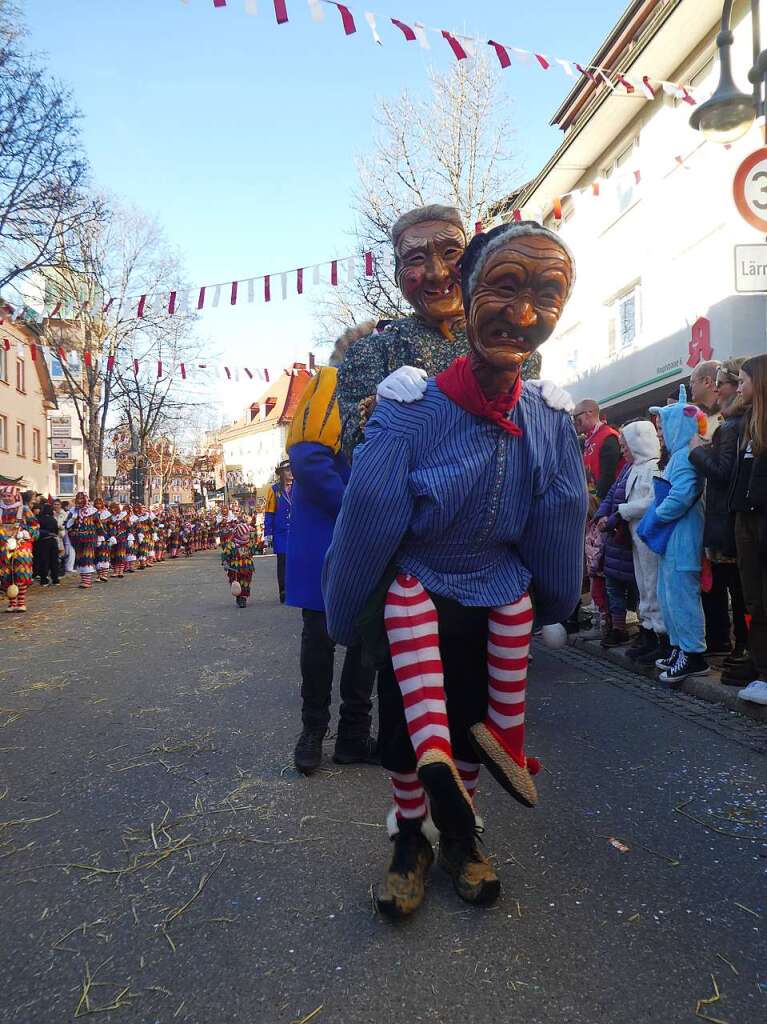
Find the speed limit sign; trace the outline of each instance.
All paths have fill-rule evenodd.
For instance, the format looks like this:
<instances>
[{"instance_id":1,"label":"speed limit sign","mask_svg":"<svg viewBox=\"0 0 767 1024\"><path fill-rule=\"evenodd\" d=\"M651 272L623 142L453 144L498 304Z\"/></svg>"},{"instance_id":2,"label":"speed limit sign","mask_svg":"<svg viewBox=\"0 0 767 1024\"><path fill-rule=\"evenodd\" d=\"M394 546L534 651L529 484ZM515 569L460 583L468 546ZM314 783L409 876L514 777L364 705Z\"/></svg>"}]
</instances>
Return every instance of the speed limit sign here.
<instances>
[{"instance_id":1,"label":"speed limit sign","mask_svg":"<svg viewBox=\"0 0 767 1024\"><path fill-rule=\"evenodd\" d=\"M741 215L750 225L763 233L767 233L767 148L762 148L748 156L737 170L734 181L734 197L737 208Z\"/></svg>"}]
</instances>

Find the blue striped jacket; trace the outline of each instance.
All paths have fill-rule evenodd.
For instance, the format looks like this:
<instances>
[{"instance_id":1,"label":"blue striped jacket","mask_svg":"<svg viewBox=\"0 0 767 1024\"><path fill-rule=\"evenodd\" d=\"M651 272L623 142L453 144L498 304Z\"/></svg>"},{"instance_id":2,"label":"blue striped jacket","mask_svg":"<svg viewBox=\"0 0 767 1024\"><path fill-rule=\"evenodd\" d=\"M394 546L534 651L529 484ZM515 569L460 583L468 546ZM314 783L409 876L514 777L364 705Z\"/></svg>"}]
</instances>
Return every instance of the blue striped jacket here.
<instances>
[{"instance_id":1,"label":"blue striped jacket","mask_svg":"<svg viewBox=\"0 0 767 1024\"><path fill-rule=\"evenodd\" d=\"M367 426L365 443L355 450L352 473L323 570L323 588L330 636L345 646L356 641L355 623L391 560L400 570L415 575L427 590L469 606L496 607L519 600L533 580L539 623L546 624L566 619L576 605L581 590L587 495L581 452L570 417L547 407L538 390L526 384L511 417L524 431L518 438L452 403L430 379L423 399L410 405L381 401Z\"/></svg>"}]
</instances>

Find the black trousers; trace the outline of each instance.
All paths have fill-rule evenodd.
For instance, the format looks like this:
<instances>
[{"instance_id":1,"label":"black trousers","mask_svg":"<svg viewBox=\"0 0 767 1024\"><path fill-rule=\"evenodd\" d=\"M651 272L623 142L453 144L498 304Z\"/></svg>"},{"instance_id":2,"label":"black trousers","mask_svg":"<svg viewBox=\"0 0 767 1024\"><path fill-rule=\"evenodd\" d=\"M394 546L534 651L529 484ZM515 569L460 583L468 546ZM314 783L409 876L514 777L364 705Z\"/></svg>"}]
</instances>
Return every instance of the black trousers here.
<instances>
[{"instance_id":1,"label":"black trousers","mask_svg":"<svg viewBox=\"0 0 767 1024\"><path fill-rule=\"evenodd\" d=\"M485 719L487 711L487 667L488 609L467 607L448 599L430 594L438 613L440 651L443 663L448 720L454 758L476 764L478 758L469 741L470 726ZM383 767L392 772L415 772L416 758L407 728L402 697L390 660L388 666L379 672L378 683L379 707L379 746Z\"/></svg>"},{"instance_id":2,"label":"black trousers","mask_svg":"<svg viewBox=\"0 0 767 1024\"><path fill-rule=\"evenodd\" d=\"M308 609L302 609L303 627L301 641L300 663L302 679L302 720L305 728L321 730L327 729L330 719L330 709L334 664L335 644L328 634L325 613ZM338 740L356 740L369 736L371 727L371 698L376 670L363 663L361 646L347 647L340 683L341 704L339 716Z\"/></svg>"},{"instance_id":3,"label":"black trousers","mask_svg":"<svg viewBox=\"0 0 767 1024\"><path fill-rule=\"evenodd\" d=\"M711 591L702 594L702 601L705 617L707 646L712 649L720 649L728 647L731 641L730 603L732 607L732 628L736 645L739 649L748 645L748 631L745 617L746 609L738 566L734 563L712 563L713 584Z\"/></svg>"},{"instance_id":4,"label":"black trousers","mask_svg":"<svg viewBox=\"0 0 767 1024\"><path fill-rule=\"evenodd\" d=\"M277 575L279 598L281 603L284 603L285 599L285 580L286 554L282 553L281 555L279 552L276 556L277 562Z\"/></svg>"},{"instance_id":5,"label":"black trousers","mask_svg":"<svg viewBox=\"0 0 767 1024\"><path fill-rule=\"evenodd\" d=\"M35 543L36 565L36 572L41 582L47 580L50 574L51 582L59 582L59 558L58 543L55 537L42 537Z\"/></svg>"},{"instance_id":6,"label":"black trousers","mask_svg":"<svg viewBox=\"0 0 767 1024\"><path fill-rule=\"evenodd\" d=\"M736 516L736 540L740 573L743 593L751 620L749 636L749 649L761 679L767 679L767 561L762 554L762 515L758 513L738 512Z\"/></svg>"}]
</instances>

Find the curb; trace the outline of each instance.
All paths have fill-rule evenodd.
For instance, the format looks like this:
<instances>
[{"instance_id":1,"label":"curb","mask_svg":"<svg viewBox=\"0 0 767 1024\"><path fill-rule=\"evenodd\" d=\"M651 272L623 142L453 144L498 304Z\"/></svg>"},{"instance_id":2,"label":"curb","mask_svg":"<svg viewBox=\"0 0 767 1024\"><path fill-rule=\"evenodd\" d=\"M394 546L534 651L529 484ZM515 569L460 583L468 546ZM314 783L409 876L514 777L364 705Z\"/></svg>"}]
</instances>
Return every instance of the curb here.
<instances>
[{"instance_id":1,"label":"curb","mask_svg":"<svg viewBox=\"0 0 767 1024\"><path fill-rule=\"evenodd\" d=\"M767 706L756 705L740 700L737 695L738 687L726 685L720 682L720 673L714 668L708 677L686 679L678 688L678 692L683 692L710 703L722 705L735 712L754 721L767 724ZM588 652L591 655L654 682L660 689L665 687L658 681L657 672L653 668L638 666L617 649L605 650L598 641L578 639L577 634L569 638L569 645Z\"/></svg>"}]
</instances>

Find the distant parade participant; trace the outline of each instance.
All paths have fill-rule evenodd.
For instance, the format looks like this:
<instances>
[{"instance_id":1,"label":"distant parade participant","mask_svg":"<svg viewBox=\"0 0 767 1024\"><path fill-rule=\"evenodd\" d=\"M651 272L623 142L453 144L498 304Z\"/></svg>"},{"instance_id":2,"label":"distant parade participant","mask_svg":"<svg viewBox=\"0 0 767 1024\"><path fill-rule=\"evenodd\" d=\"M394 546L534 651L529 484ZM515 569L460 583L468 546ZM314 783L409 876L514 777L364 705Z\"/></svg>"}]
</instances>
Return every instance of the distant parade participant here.
<instances>
[{"instance_id":1,"label":"distant parade participant","mask_svg":"<svg viewBox=\"0 0 767 1024\"><path fill-rule=\"evenodd\" d=\"M279 480L270 487L267 499L264 520L264 534L267 543L271 545L277 559L277 577L280 603L285 603L285 583L286 561L291 515L291 492L293 479L289 460L285 459L275 468Z\"/></svg>"},{"instance_id":2,"label":"distant parade participant","mask_svg":"<svg viewBox=\"0 0 767 1024\"><path fill-rule=\"evenodd\" d=\"M109 507L111 514L111 535L110 539L111 573L111 578L124 578L128 549L128 537L130 530L128 519L128 513L116 502L112 502Z\"/></svg>"},{"instance_id":3,"label":"distant parade participant","mask_svg":"<svg viewBox=\"0 0 767 1024\"><path fill-rule=\"evenodd\" d=\"M162 563L165 559L167 545L167 532L166 520L167 514L164 510L160 509L157 516L156 525L156 533L157 537L155 549L156 551L156 560Z\"/></svg>"},{"instance_id":4,"label":"distant parade participant","mask_svg":"<svg viewBox=\"0 0 767 1024\"><path fill-rule=\"evenodd\" d=\"M96 575L98 581L105 582L109 580L111 564L110 555L111 519L111 513L102 498L96 498L93 503L98 513L98 530L96 540L95 555Z\"/></svg>"},{"instance_id":5,"label":"distant parade participant","mask_svg":"<svg viewBox=\"0 0 767 1024\"><path fill-rule=\"evenodd\" d=\"M137 570L145 570L149 563L149 554L152 543L152 525L149 513L140 501L133 504L135 519L135 527Z\"/></svg>"},{"instance_id":6,"label":"distant parade participant","mask_svg":"<svg viewBox=\"0 0 767 1024\"><path fill-rule=\"evenodd\" d=\"M169 559L175 559L178 557L180 542L180 531L179 518L177 514L173 514L170 518L168 525L168 535L167 539Z\"/></svg>"},{"instance_id":7,"label":"distant parade participant","mask_svg":"<svg viewBox=\"0 0 767 1024\"><path fill-rule=\"evenodd\" d=\"M96 571L96 551L101 523L98 511L85 493L81 491L75 496L75 507L67 529L75 550L74 570L80 575L80 589L91 589Z\"/></svg>"},{"instance_id":8,"label":"distant parade participant","mask_svg":"<svg viewBox=\"0 0 767 1024\"><path fill-rule=\"evenodd\" d=\"M127 573L132 573L136 570L138 561L138 542L137 538L138 524L138 515L136 511L136 506L128 504L124 510L128 527L128 532L126 536L126 550L125 567Z\"/></svg>"},{"instance_id":9,"label":"distant parade participant","mask_svg":"<svg viewBox=\"0 0 767 1024\"><path fill-rule=\"evenodd\" d=\"M193 523L190 518L185 518L181 524L179 536L180 545L184 552L186 558L191 557L193 553L194 533Z\"/></svg>"},{"instance_id":10,"label":"distant parade participant","mask_svg":"<svg viewBox=\"0 0 767 1024\"><path fill-rule=\"evenodd\" d=\"M7 613L23 613L27 611L26 594L33 577L33 545L39 534L38 522L30 510L23 505L20 488L14 484L0 487L0 590L6 595L8 602Z\"/></svg>"},{"instance_id":11,"label":"distant parade participant","mask_svg":"<svg viewBox=\"0 0 767 1024\"><path fill-rule=\"evenodd\" d=\"M239 523L222 546L222 563L229 579L231 593L235 597L237 606L245 609L249 595L254 566L253 559L256 553L256 547L251 528L247 523Z\"/></svg>"}]
</instances>

